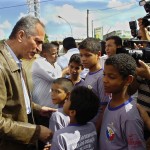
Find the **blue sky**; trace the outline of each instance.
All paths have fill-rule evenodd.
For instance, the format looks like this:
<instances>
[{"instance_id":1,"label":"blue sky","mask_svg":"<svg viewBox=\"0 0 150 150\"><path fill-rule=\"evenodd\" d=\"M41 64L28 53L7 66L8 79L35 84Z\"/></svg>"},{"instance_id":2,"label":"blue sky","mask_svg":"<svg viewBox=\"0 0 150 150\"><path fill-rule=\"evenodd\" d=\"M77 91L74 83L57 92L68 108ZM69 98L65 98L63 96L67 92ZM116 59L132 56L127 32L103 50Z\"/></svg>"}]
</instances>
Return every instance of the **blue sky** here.
<instances>
[{"instance_id":1,"label":"blue sky","mask_svg":"<svg viewBox=\"0 0 150 150\"><path fill-rule=\"evenodd\" d=\"M92 33L92 19L93 21L93 27L95 28L99 27L103 27L104 33L110 32L116 30L130 30L128 23L129 21L137 19L146 15L146 13L143 7L139 5L139 0L39 0L40 4L40 16L41 20L45 23L46 27L46 32L49 37L49 40L61 40L66 37L71 35L71 31L70 26L71 26L74 39L75 38L86 38L87 31L86 28L87 8L89 11L89 37ZM4 38L8 38L11 31L17 20L21 17L27 14L28 7L26 3L27 0L0 0L0 40ZM59 16L63 17L65 20L57 17ZM66 19L69 23L69 24L65 21Z\"/></svg>"}]
</instances>

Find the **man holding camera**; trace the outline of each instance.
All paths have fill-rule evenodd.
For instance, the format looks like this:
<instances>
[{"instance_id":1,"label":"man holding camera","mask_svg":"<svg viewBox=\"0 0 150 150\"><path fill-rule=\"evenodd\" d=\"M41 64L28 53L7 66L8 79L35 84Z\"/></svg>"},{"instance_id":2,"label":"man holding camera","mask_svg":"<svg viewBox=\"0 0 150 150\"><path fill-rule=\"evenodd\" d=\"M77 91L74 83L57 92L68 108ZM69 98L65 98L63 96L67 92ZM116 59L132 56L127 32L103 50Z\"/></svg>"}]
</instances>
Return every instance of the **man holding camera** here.
<instances>
[{"instance_id":1,"label":"man holding camera","mask_svg":"<svg viewBox=\"0 0 150 150\"><path fill-rule=\"evenodd\" d=\"M137 75L141 77L140 79L138 76L137 80L138 84L138 96L137 103L141 105L147 111L149 116L150 116L150 67L143 62L139 61L140 66L138 67L137 68ZM141 18L138 19L138 23L141 36L141 40L145 40L150 41L150 32L148 30L148 26L150 26L150 20L149 22L150 14L150 0L149 2L143 1L145 2L144 5L145 10L148 14L145 17ZM149 149L150 147L150 131L149 133L146 129L145 132L145 137L147 141L147 149ZM149 47L150 46L148 42L145 47ZM141 1L139 2L144 2L142 1ZM141 110L141 109L142 108L138 109ZM147 57L149 57L148 55Z\"/></svg>"},{"instance_id":2,"label":"man holding camera","mask_svg":"<svg viewBox=\"0 0 150 150\"><path fill-rule=\"evenodd\" d=\"M138 20L139 29L141 32L141 40L146 40L150 41L150 33L147 28L148 27L146 27L142 24L143 20L144 19L140 18Z\"/></svg>"}]
</instances>

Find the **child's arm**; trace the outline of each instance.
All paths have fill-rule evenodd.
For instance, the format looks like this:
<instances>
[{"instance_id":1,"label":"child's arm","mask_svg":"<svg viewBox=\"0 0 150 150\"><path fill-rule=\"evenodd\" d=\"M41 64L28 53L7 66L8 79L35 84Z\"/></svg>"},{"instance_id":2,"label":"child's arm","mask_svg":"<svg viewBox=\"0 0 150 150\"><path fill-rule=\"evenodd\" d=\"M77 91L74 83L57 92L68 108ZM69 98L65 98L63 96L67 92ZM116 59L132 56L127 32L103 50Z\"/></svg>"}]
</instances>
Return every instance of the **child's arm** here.
<instances>
[{"instance_id":1,"label":"child's arm","mask_svg":"<svg viewBox=\"0 0 150 150\"><path fill-rule=\"evenodd\" d=\"M137 106L137 107L144 122L148 129L150 130L150 117L149 117L147 112L142 108L143 107L138 104L137 105Z\"/></svg>"},{"instance_id":2,"label":"child's arm","mask_svg":"<svg viewBox=\"0 0 150 150\"><path fill-rule=\"evenodd\" d=\"M50 119L49 122L49 128L54 132L62 128L62 126L57 122L59 122L59 118L57 112L52 114Z\"/></svg>"},{"instance_id":3,"label":"child's arm","mask_svg":"<svg viewBox=\"0 0 150 150\"><path fill-rule=\"evenodd\" d=\"M104 111L106 107L104 104L102 108L101 109L101 110L98 115L95 126L96 126L97 133L98 137L99 138L101 127L103 117Z\"/></svg>"},{"instance_id":4,"label":"child's arm","mask_svg":"<svg viewBox=\"0 0 150 150\"><path fill-rule=\"evenodd\" d=\"M63 119L62 116L61 117L60 112L54 112L51 116L49 123L49 128L54 132L67 126L69 123L70 121L68 116L67 119L68 119L67 121L64 117Z\"/></svg>"}]
</instances>

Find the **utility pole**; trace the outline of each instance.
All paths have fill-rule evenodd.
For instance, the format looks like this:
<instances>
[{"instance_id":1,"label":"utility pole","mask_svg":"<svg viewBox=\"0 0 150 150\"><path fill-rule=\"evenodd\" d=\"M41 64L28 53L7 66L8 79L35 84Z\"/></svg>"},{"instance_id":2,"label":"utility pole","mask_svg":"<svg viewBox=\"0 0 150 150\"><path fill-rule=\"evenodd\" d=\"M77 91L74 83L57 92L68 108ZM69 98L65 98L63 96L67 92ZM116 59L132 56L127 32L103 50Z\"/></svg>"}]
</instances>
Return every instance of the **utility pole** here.
<instances>
[{"instance_id":1,"label":"utility pole","mask_svg":"<svg viewBox=\"0 0 150 150\"><path fill-rule=\"evenodd\" d=\"M27 2L28 10L28 14L32 15L38 18L40 18L40 0L26 0Z\"/></svg>"},{"instance_id":2,"label":"utility pole","mask_svg":"<svg viewBox=\"0 0 150 150\"><path fill-rule=\"evenodd\" d=\"M89 10L87 8L87 39L89 36L89 20L88 22L89 18Z\"/></svg>"},{"instance_id":3,"label":"utility pole","mask_svg":"<svg viewBox=\"0 0 150 150\"><path fill-rule=\"evenodd\" d=\"M92 37L94 37L93 34L93 19L92 22Z\"/></svg>"}]
</instances>

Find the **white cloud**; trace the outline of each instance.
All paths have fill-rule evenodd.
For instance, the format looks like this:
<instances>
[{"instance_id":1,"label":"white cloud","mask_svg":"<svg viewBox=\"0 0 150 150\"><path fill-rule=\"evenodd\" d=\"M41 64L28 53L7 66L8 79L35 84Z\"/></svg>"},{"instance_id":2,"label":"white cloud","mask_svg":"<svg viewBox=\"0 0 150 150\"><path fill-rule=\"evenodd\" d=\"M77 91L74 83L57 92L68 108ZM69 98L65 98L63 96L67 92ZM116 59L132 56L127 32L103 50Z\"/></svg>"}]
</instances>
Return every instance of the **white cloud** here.
<instances>
[{"instance_id":1,"label":"white cloud","mask_svg":"<svg viewBox=\"0 0 150 150\"><path fill-rule=\"evenodd\" d=\"M0 35L0 40L5 38L5 34L4 30L0 29L0 33L1 37Z\"/></svg>"},{"instance_id":2,"label":"white cloud","mask_svg":"<svg viewBox=\"0 0 150 150\"><path fill-rule=\"evenodd\" d=\"M74 24L78 23L77 22L83 25L84 25L83 21L85 20L85 13L84 13L70 5L66 4L61 7L57 7L56 9L60 16L63 17L70 22Z\"/></svg>"},{"instance_id":3,"label":"white cloud","mask_svg":"<svg viewBox=\"0 0 150 150\"><path fill-rule=\"evenodd\" d=\"M71 24L76 25L85 26L86 18L86 13L79 10L70 5L66 4L64 5L60 7L61 6L56 6L56 7L51 5L46 8L43 13L43 15L45 19L47 22L51 21L57 23L62 24L66 23L61 19L57 17L60 16L66 20Z\"/></svg>"},{"instance_id":4,"label":"white cloud","mask_svg":"<svg viewBox=\"0 0 150 150\"><path fill-rule=\"evenodd\" d=\"M23 17L27 16L29 14L23 13L21 12L19 15L18 20L22 18Z\"/></svg>"},{"instance_id":5,"label":"white cloud","mask_svg":"<svg viewBox=\"0 0 150 150\"><path fill-rule=\"evenodd\" d=\"M22 18L23 17L27 16L28 15L33 15L34 17L34 14L21 13L20 14L18 18L18 20ZM41 21L46 25L47 24L47 20L43 18L40 18Z\"/></svg>"},{"instance_id":6,"label":"white cloud","mask_svg":"<svg viewBox=\"0 0 150 150\"><path fill-rule=\"evenodd\" d=\"M7 19L6 21L5 21L1 24L0 25L0 29L10 29L12 25L11 24Z\"/></svg>"},{"instance_id":7,"label":"white cloud","mask_svg":"<svg viewBox=\"0 0 150 150\"><path fill-rule=\"evenodd\" d=\"M69 23L72 29L74 39L75 38L84 37L82 36L86 34L86 11L83 11L79 10L72 6L67 4L66 4L62 6L56 6L50 5L52 6L47 6L44 10L43 14L43 18L47 21L47 25L51 25L48 23L52 23L60 24L62 25L61 29L58 30L61 30L61 34L57 34L53 35L49 34L49 36L48 34L50 41L52 38L56 40L57 39L63 39L68 36L70 36L70 28L67 24ZM62 19L57 17L60 16L62 17ZM65 30L68 29L68 31Z\"/></svg>"},{"instance_id":8,"label":"white cloud","mask_svg":"<svg viewBox=\"0 0 150 150\"><path fill-rule=\"evenodd\" d=\"M106 0L74 0L74 1L79 3L90 2L106 2Z\"/></svg>"},{"instance_id":9,"label":"white cloud","mask_svg":"<svg viewBox=\"0 0 150 150\"><path fill-rule=\"evenodd\" d=\"M136 4L136 0L132 0L129 2L122 2L119 0L110 0L108 3L107 7L111 8L116 7L113 9L119 10L128 9L132 7L132 6Z\"/></svg>"},{"instance_id":10,"label":"white cloud","mask_svg":"<svg viewBox=\"0 0 150 150\"><path fill-rule=\"evenodd\" d=\"M129 22L125 21L123 22L116 22L114 26L113 25L114 30L127 30L125 31L129 30L128 31L130 30L129 26Z\"/></svg>"},{"instance_id":11,"label":"white cloud","mask_svg":"<svg viewBox=\"0 0 150 150\"><path fill-rule=\"evenodd\" d=\"M74 38L85 38L87 33L87 14L86 10L80 10L76 8L71 5L65 4L65 5L57 7L52 5L47 7L44 11L43 14L44 17L47 22L51 22L50 21L55 23L62 24L61 32L63 35L63 36L67 36L69 32L71 31L63 32L62 31L64 30L66 31L66 28L69 30L70 30L69 27L67 27L66 26L66 24L64 28L63 29L63 25L67 23L62 19L57 17L60 16L69 22L72 28ZM91 36L91 21L97 19L101 18L103 16L104 12L100 12L99 10L99 13L89 13L89 36ZM57 39L57 36L56 37Z\"/></svg>"},{"instance_id":12,"label":"white cloud","mask_svg":"<svg viewBox=\"0 0 150 150\"><path fill-rule=\"evenodd\" d=\"M7 38L7 31L9 31L10 30L12 26L10 22L7 20L5 21L4 22L0 24L0 40L3 39Z\"/></svg>"}]
</instances>

